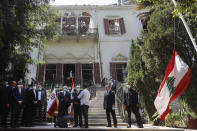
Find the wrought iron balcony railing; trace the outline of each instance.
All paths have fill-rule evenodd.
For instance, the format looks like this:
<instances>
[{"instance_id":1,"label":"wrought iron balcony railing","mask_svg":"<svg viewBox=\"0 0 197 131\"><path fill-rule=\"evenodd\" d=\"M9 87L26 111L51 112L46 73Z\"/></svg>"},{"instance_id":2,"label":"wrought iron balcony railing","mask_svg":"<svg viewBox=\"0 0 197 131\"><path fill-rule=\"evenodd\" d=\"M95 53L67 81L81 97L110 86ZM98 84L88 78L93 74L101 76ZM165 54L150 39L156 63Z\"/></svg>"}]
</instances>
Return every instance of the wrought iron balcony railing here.
<instances>
[{"instance_id":1,"label":"wrought iron balcony railing","mask_svg":"<svg viewBox=\"0 0 197 131\"><path fill-rule=\"evenodd\" d=\"M91 28L81 27L77 29L75 28L77 27L71 27L67 28L63 27L62 31L62 35L65 36L73 36L77 35L82 36L87 36L96 35L98 33L98 29L96 28Z\"/></svg>"}]
</instances>

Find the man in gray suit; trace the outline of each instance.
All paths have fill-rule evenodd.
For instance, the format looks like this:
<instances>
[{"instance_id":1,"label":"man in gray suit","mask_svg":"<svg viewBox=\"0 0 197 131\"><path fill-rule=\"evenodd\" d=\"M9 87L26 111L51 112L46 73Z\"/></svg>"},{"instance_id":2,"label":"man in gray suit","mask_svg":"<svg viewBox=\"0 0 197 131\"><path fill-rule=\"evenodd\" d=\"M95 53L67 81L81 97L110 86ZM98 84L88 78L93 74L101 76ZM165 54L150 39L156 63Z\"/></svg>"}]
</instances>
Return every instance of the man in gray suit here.
<instances>
[{"instance_id":1,"label":"man in gray suit","mask_svg":"<svg viewBox=\"0 0 197 131\"><path fill-rule=\"evenodd\" d=\"M103 103L104 108L106 111L107 120L108 124L106 127L111 127L111 122L110 113L111 113L113 120L115 129L116 127L117 129L117 121L115 111L115 95L114 91L111 90L109 85L107 85L105 86L106 90L106 91L104 95L104 105Z\"/></svg>"}]
</instances>

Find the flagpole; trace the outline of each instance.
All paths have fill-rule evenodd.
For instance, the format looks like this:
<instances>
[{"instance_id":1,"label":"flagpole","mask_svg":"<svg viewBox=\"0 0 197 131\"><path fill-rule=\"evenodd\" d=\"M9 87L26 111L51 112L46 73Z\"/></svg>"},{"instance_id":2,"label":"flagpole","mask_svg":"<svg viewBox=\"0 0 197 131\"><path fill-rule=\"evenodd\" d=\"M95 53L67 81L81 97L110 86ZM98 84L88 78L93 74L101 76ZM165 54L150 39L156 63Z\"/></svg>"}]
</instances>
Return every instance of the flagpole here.
<instances>
[{"instance_id":1,"label":"flagpole","mask_svg":"<svg viewBox=\"0 0 197 131\"><path fill-rule=\"evenodd\" d=\"M180 17L184 25L191 40L196 51L197 53L197 46L195 40L195 39L192 34L189 27L188 26L182 14L179 12ZM177 4L175 0L172 0L174 5L175 5L176 8Z\"/></svg>"}]
</instances>

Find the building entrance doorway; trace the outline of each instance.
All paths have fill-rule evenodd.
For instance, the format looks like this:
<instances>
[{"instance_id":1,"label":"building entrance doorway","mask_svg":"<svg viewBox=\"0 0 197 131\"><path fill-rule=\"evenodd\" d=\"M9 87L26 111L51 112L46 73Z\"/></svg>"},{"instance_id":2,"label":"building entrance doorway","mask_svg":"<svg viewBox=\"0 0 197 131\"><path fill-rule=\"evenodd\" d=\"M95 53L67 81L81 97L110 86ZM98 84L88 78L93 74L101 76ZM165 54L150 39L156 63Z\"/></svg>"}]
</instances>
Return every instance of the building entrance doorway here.
<instances>
[{"instance_id":1,"label":"building entrance doorway","mask_svg":"<svg viewBox=\"0 0 197 131\"><path fill-rule=\"evenodd\" d=\"M63 77L64 85L71 86L72 83L71 74L72 76L73 77L75 78L74 74L75 76L75 64L64 64L63 67Z\"/></svg>"},{"instance_id":2,"label":"building entrance doorway","mask_svg":"<svg viewBox=\"0 0 197 131\"><path fill-rule=\"evenodd\" d=\"M93 73L93 64L82 64L82 85L85 85L89 86L93 85L94 82L92 81L94 81L93 76L94 76Z\"/></svg>"}]
</instances>

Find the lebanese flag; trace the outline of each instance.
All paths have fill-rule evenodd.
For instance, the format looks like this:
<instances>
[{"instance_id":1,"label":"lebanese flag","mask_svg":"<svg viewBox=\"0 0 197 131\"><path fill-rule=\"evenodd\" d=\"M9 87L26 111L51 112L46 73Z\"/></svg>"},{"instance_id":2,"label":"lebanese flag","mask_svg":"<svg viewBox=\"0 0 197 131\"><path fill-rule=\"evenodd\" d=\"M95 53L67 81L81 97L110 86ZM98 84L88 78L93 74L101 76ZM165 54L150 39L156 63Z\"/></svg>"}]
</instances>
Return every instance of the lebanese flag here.
<instances>
[{"instance_id":1,"label":"lebanese flag","mask_svg":"<svg viewBox=\"0 0 197 131\"><path fill-rule=\"evenodd\" d=\"M154 102L156 108L160 116L160 118L163 122L165 118L169 111L169 104L174 100L186 89L190 82L192 73L192 68L187 65L180 57L176 51L174 50L170 61L166 69L165 76L163 81L160 86L157 96Z\"/></svg>"},{"instance_id":2,"label":"lebanese flag","mask_svg":"<svg viewBox=\"0 0 197 131\"><path fill-rule=\"evenodd\" d=\"M54 87L54 82L51 87L51 92L47 107L47 112L49 116L53 116L53 115L57 108L57 104L56 91Z\"/></svg>"}]
</instances>

